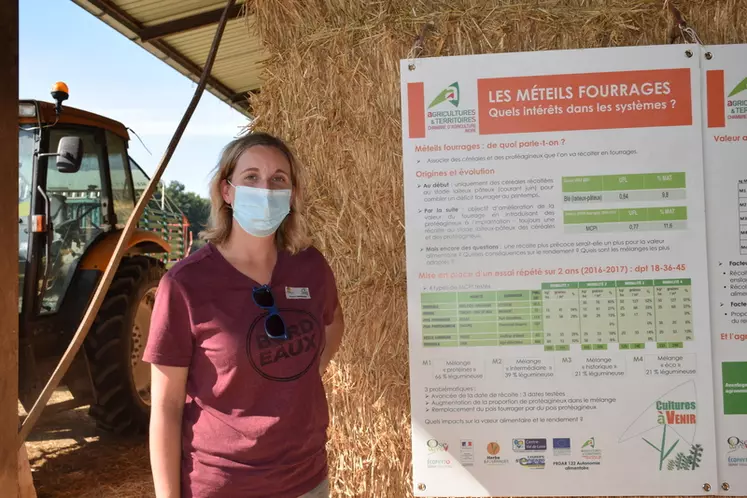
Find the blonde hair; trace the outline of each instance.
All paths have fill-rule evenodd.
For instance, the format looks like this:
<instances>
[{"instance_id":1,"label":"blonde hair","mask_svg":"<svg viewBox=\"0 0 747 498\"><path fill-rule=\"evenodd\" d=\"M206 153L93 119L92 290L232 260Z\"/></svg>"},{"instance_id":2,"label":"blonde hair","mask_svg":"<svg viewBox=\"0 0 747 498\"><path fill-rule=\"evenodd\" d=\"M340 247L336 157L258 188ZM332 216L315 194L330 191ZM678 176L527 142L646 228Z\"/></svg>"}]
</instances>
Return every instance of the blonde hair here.
<instances>
[{"instance_id":1,"label":"blonde hair","mask_svg":"<svg viewBox=\"0 0 747 498\"><path fill-rule=\"evenodd\" d=\"M305 219L303 213L304 187L302 168L290 149L281 139L265 133L254 132L234 140L225 146L210 184L210 193L211 211L207 228L199 234L204 241L220 245L229 239L233 225L232 207L222 198L222 182L232 176L239 158L245 151L255 146L273 147L283 153L289 162L293 195L289 214L284 220L275 234L275 239L279 249L295 254L309 247L311 243L307 233Z\"/></svg>"}]
</instances>

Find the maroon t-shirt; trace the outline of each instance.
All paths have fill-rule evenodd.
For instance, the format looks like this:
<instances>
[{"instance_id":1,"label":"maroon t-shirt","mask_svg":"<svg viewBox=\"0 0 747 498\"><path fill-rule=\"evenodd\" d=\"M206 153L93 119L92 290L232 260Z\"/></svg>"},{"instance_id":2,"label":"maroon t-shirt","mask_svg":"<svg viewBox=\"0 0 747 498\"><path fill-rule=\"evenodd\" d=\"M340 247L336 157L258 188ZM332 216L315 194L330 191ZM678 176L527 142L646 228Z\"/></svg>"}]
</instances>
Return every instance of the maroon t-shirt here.
<instances>
[{"instance_id":1,"label":"maroon t-shirt","mask_svg":"<svg viewBox=\"0 0 747 498\"><path fill-rule=\"evenodd\" d=\"M294 256L281 250L270 284L275 301L290 337L287 341L271 339L265 333L264 323L267 312L256 305L252 298L253 288L259 285L232 266L213 245L208 244L171 268L163 278L157 291L144 361L159 365L189 367L182 427L182 498L239 498L259 497L296 498L317 486L327 476L326 433L329 419L325 392L319 372L319 358L324 345L324 327L332 322L338 298L333 274L322 254L312 247Z\"/></svg>"}]
</instances>

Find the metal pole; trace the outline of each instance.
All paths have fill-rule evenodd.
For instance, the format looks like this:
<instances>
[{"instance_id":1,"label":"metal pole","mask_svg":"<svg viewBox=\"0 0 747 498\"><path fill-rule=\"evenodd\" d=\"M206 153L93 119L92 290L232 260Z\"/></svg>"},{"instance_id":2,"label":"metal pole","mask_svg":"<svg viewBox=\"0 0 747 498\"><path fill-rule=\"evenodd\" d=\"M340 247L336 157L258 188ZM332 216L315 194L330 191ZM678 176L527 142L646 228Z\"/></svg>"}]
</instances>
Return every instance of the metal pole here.
<instances>
[{"instance_id":1,"label":"metal pole","mask_svg":"<svg viewBox=\"0 0 747 498\"><path fill-rule=\"evenodd\" d=\"M161 177L179 142L200 100L210 74L230 12L236 0L228 0L216 31L208 57L196 90L154 174L121 233L117 245L81 323L52 376L24 421L18 439L18 445L23 444L57 386L69 367L80 348L98 312L125 251L126 245L137 225L139 219L157 187Z\"/></svg>"}]
</instances>

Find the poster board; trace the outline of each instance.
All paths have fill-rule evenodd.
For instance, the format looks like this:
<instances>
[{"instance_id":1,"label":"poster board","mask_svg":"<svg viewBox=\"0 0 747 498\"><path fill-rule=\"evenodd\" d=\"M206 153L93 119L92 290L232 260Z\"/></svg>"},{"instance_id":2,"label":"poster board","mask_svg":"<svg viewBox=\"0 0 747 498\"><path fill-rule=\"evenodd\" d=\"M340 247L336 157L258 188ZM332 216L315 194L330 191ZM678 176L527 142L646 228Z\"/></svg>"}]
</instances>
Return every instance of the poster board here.
<instances>
[{"instance_id":1,"label":"poster board","mask_svg":"<svg viewBox=\"0 0 747 498\"><path fill-rule=\"evenodd\" d=\"M702 101L707 91L704 50L694 44L467 56L402 61L402 111L412 419L413 487L416 496L706 495L720 492L719 471L728 443L718 440L716 424L725 419L714 407L715 370L723 363L719 346L712 355L711 313L715 313L709 286L713 264L707 252L706 189L719 190L721 185L708 185L703 173L724 149L703 146L709 132L704 120L713 113Z\"/></svg>"},{"instance_id":2,"label":"poster board","mask_svg":"<svg viewBox=\"0 0 747 498\"><path fill-rule=\"evenodd\" d=\"M747 45L708 46L700 52L710 53L710 58L702 57L704 127L704 145L706 180L706 204L712 319L716 429L720 486L723 493L735 496L747 495Z\"/></svg>"}]
</instances>

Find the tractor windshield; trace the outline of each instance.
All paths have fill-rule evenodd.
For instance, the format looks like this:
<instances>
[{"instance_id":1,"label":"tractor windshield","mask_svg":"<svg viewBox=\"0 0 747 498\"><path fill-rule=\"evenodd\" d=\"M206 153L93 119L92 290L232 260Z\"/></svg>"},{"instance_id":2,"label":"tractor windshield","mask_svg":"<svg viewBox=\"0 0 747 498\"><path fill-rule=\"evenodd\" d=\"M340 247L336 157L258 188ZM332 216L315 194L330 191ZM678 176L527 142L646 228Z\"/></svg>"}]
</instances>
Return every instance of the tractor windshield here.
<instances>
[{"instance_id":1,"label":"tractor windshield","mask_svg":"<svg viewBox=\"0 0 747 498\"><path fill-rule=\"evenodd\" d=\"M20 127L18 148L19 152L18 170L18 210L19 222L18 243L19 313L21 308L23 291L23 287L29 237L31 196L33 168L34 140L34 132Z\"/></svg>"},{"instance_id":2,"label":"tractor windshield","mask_svg":"<svg viewBox=\"0 0 747 498\"><path fill-rule=\"evenodd\" d=\"M65 173L59 171L54 160L46 160L46 181L45 190L50 202L50 220L52 224L49 258L46 285L42 290L41 314L57 312L75 273L78 263L89 246L105 229L105 208L102 204L102 192L105 181L106 166L103 145L97 138L97 130L59 125L49 130L49 150L56 151L62 137L76 137L81 139L84 151L80 170L74 173ZM112 182L116 178L112 174Z\"/></svg>"}]
</instances>

